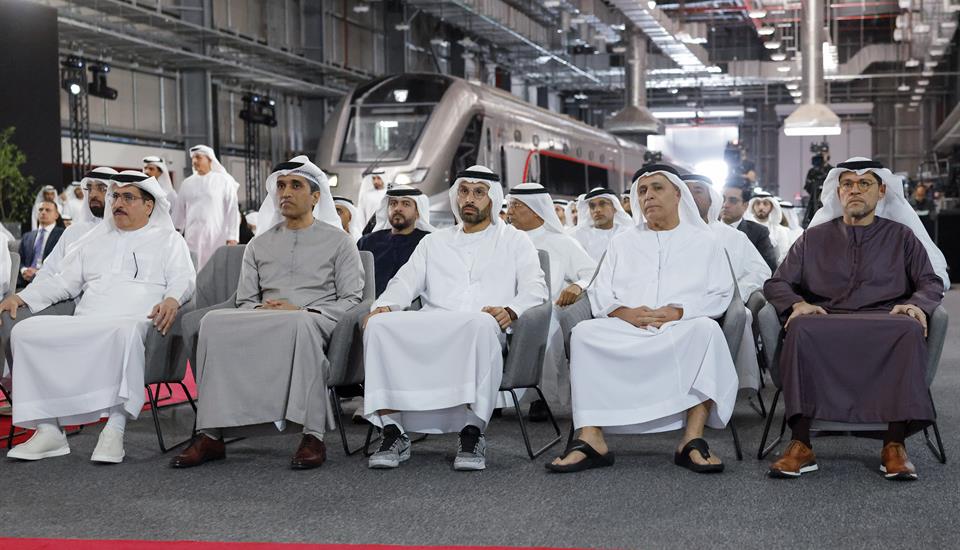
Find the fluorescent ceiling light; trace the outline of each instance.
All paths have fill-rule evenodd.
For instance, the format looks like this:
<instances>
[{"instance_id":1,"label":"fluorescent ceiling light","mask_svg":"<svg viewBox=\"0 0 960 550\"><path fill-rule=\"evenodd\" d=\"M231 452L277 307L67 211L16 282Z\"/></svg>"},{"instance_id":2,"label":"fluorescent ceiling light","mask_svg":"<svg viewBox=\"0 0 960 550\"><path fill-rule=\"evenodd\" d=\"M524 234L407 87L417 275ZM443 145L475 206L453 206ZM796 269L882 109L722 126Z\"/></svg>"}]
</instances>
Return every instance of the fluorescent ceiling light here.
<instances>
[{"instance_id":1,"label":"fluorescent ceiling light","mask_svg":"<svg viewBox=\"0 0 960 550\"><path fill-rule=\"evenodd\" d=\"M911 98L912 101L920 101L922 98L922 96L920 95L915 95L911 96Z\"/></svg>"},{"instance_id":2,"label":"fluorescent ceiling light","mask_svg":"<svg viewBox=\"0 0 960 550\"><path fill-rule=\"evenodd\" d=\"M917 59L913 58L906 60L905 65L907 67L916 67L920 65L920 61Z\"/></svg>"},{"instance_id":3,"label":"fluorescent ceiling light","mask_svg":"<svg viewBox=\"0 0 960 550\"><path fill-rule=\"evenodd\" d=\"M917 22L913 27L914 34L924 34L930 32L931 28L929 24L921 22Z\"/></svg>"},{"instance_id":4,"label":"fluorescent ceiling light","mask_svg":"<svg viewBox=\"0 0 960 550\"><path fill-rule=\"evenodd\" d=\"M786 58L786 53L782 52L775 52L770 55L770 59L777 62L784 61Z\"/></svg>"},{"instance_id":5,"label":"fluorescent ceiling light","mask_svg":"<svg viewBox=\"0 0 960 550\"><path fill-rule=\"evenodd\" d=\"M791 97L802 97L802 92L798 90L794 90L790 92Z\"/></svg>"},{"instance_id":6,"label":"fluorescent ceiling light","mask_svg":"<svg viewBox=\"0 0 960 550\"><path fill-rule=\"evenodd\" d=\"M942 56L945 52L945 50L941 48L934 48L929 50L930 55L937 57Z\"/></svg>"},{"instance_id":7,"label":"fluorescent ceiling light","mask_svg":"<svg viewBox=\"0 0 960 550\"><path fill-rule=\"evenodd\" d=\"M358 4L353 7L353 11L356 13L366 13L370 11L370 7L369 5L364 3L359 3L361 4Z\"/></svg>"},{"instance_id":8,"label":"fluorescent ceiling light","mask_svg":"<svg viewBox=\"0 0 960 550\"><path fill-rule=\"evenodd\" d=\"M931 70L925 70L921 72L922 77L928 77L926 78L932 77L934 76L934 72Z\"/></svg>"},{"instance_id":9,"label":"fluorescent ceiling light","mask_svg":"<svg viewBox=\"0 0 960 550\"><path fill-rule=\"evenodd\" d=\"M915 94L921 94L925 93L926 89L927 88L918 86L913 90Z\"/></svg>"},{"instance_id":10,"label":"fluorescent ceiling light","mask_svg":"<svg viewBox=\"0 0 960 550\"><path fill-rule=\"evenodd\" d=\"M774 34L776 28L769 26L764 26L757 28L758 35L763 36L770 36Z\"/></svg>"},{"instance_id":11,"label":"fluorescent ceiling light","mask_svg":"<svg viewBox=\"0 0 960 550\"><path fill-rule=\"evenodd\" d=\"M656 7L656 1L652 0L651 0L647 2L648 9L651 10L655 9Z\"/></svg>"},{"instance_id":12,"label":"fluorescent ceiling light","mask_svg":"<svg viewBox=\"0 0 960 550\"><path fill-rule=\"evenodd\" d=\"M756 9L748 11L748 16L752 19L760 19L764 18L767 14L766 10L760 9Z\"/></svg>"},{"instance_id":13,"label":"fluorescent ceiling light","mask_svg":"<svg viewBox=\"0 0 960 550\"><path fill-rule=\"evenodd\" d=\"M927 68L931 68L936 66L938 65L938 61L934 60L928 60L924 62L924 66Z\"/></svg>"},{"instance_id":14,"label":"fluorescent ceiling light","mask_svg":"<svg viewBox=\"0 0 960 550\"><path fill-rule=\"evenodd\" d=\"M789 90L795 90L799 89L799 84L794 82L793 82L786 84L786 88Z\"/></svg>"},{"instance_id":15,"label":"fluorescent ceiling light","mask_svg":"<svg viewBox=\"0 0 960 550\"><path fill-rule=\"evenodd\" d=\"M774 50L779 49L782 43L778 40L771 40L764 43L764 47L767 49Z\"/></svg>"},{"instance_id":16,"label":"fluorescent ceiling light","mask_svg":"<svg viewBox=\"0 0 960 550\"><path fill-rule=\"evenodd\" d=\"M905 92L910 91L910 86L905 83L903 83L898 86L897 90L901 92Z\"/></svg>"},{"instance_id":17,"label":"fluorescent ceiling light","mask_svg":"<svg viewBox=\"0 0 960 550\"><path fill-rule=\"evenodd\" d=\"M800 98L794 98L793 102L796 104L800 104L802 101L802 99Z\"/></svg>"},{"instance_id":18,"label":"fluorescent ceiling light","mask_svg":"<svg viewBox=\"0 0 960 550\"><path fill-rule=\"evenodd\" d=\"M560 7L561 3L559 0L544 0L543 5L547 8L553 9L554 8Z\"/></svg>"},{"instance_id":19,"label":"fluorescent ceiling light","mask_svg":"<svg viewBox=\"0 0 960 550\"><path fill-rule=\"evenodd\" d=\"M791 71L791 67L788 65L781 65L777 67L777 71L780 72L784 73L789 72Z\"/></svg>"},{"instance_id":20,"label":"fluorescent ceiling light","mask_svg":"<svg viewBox=\"0 0 960 550\"><path fill-rule=\"evenodd\" d=\"M784 133L788 136L806 136L839 135L841 131L839 117L826 105L818 103L809 103L799 106L784 122Z\"/></svg>"},{"instance_id":21,"label":"fluorescent ceiling light","mask_svg":"<svg viewBox=\"0 0 960 550\"><path fill-rule=\"evenodd\" d=\"M917 83L920 86L926 86L928 85L930 81L927 79L920 79L922 80L918 80Z\"/></svg>"}]
</instances>

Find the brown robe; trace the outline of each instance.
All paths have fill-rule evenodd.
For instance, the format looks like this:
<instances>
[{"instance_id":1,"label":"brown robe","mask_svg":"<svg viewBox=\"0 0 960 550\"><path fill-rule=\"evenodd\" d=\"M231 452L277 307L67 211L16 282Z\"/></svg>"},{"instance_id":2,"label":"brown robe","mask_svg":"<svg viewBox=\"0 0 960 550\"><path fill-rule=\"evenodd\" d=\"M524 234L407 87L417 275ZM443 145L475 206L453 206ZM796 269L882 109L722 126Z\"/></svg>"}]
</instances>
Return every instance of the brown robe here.
<instances>
[{"instance_id":1,"label":"brown robe","mask_svg":"<svg viewBox=\"0 0 960 550\"><path fill-rule=\"evenodd\" d=\"M935 273L923 245L905 225L878 217L869 226L848 226L839 218L807 230L795 243L782 264L764 287L765 298L775 307L783 322L792 313L792 305L802 300L825 309L829 315L812 315L795 318L786 332L779 361L787 418L800 415L822 420L862 423L911 421L911 432L936 419L925 379L928 352L920 323L909 317L888 315L895 305L912 304L923 310L929 318L942 300L943 282Z\"/></svg>"}]
</instances>

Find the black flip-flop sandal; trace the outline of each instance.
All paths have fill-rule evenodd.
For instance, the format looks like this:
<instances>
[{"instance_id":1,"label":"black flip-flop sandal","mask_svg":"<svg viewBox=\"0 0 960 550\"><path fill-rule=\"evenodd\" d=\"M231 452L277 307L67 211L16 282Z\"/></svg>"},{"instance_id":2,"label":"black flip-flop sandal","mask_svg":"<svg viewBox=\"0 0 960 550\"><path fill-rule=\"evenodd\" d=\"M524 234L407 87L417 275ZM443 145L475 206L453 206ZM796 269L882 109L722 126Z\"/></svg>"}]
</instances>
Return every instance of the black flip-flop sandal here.
<instances>
[{"instance_id":1,"label":"black flip-flop sandal","mask_svg":"<svg viewBox=\"0 0 960 550\"><path fill-rule=\"evenodd\" d=\"M609 451L605 454L601 454L589 444L582 440L578 439L574 439L564 452L561 458L565 458L575 451L579 451L585 455L585 458L576 463L564 465L549 463L545 464L546 469L559 473L571 473L596 468L613 466L615 459L613 452Z\"/></svg>"},{"instance_id":2,"label":"black flip-flop sandal","mask_svg":"<svg viewBox=\"0 0 960 550\"><path fill-rule=\"evenodd\" d=\"M692 440L686 444L680 452L675 453L674 463L685 468L697 473L721 473L724 469L724 464L696 464L690 457L691 451L695 450L699 452L705 460L711 457L708 443L703 438L698 438Z\"/></svg>"}]
</instances>

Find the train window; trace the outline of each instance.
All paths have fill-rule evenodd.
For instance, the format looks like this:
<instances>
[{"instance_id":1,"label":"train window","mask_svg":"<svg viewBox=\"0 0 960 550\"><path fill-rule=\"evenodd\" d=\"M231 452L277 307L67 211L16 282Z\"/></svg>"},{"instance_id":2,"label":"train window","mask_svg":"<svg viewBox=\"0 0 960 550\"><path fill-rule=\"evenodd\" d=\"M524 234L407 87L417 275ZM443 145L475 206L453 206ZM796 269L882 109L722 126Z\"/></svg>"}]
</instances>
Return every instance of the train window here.
<instances>
[{"instance_id":1,"label":"train window","mask_svg":"<svg viewBox=\"0 0 960 550\"><path fill-rule=\"evenodd\" d=\"M532 138L532 142L534 147L538 147L540 142L540 138L537 134L533 134Z\"/></svg>"},{"instance_id":2,"label":"train window","mask_svg":"<svg viewBox=\"0 0 960 550\"><path fill-rule=\"evenodd\" d=\"M594 159L594 150L593 152L592 150L588 152L588 159L591 161L595 160Z\"/></svg>"},{"instance_id":3,"label":"train window","mask_svg":"<svg viewBox=\"0 0 960 550\"><path fill-rule=\"evenodd\" d=\"M384 162L401 161L408 158L427 123L433 109L433 105L386 105L384 106L354 106L350 108L350 114L341 154L341 162Z\"/></svg>"},{"instance_id":4,"label":"train window","mask_svg":"<svg viewBox=\"0 0 960 550\"><path fill-rule=\"evenodd\" d=\"M407 74L390 76L376 80L357 88L352 97L352 103L365 105L378 104L407 104L438 103L453 80L443 75L419 74Z\"/></svg>"},{"instance_id":5,"label":"train window","mask_svg":"<svg viewBox=\"0 0 960 550\"><path fill-rule=\"evenodd\" d=\"M450 183L452 184L452 178L461 171L477 163L478 156L481 145L483 120L482 115L476 113L468 124L454 154L450 170L451 179Z\"/></svg>"},{"instance_id":6,"label":"train window","mask_svg":"<svg viewBox=\"0 0 960 550\"><path fill-rule=\"evenodd\" d=\"M609 187L609 178L607 169L593 166L587 166L587 177L588 183L587 187L590 189L597 187Z\"/></svg>"},{"instance_id":7,"label":"train window","mask_svg":"<svg viewBox=\"0 0 960 550\"><path fill-rule=\"evenodd\" d=\"M504 147L501 146L500 151L500 170L499 174L501 178L501 184L505 189L509 189L508 178L508 169L506 153Z\"/></svg>"},{"instance_id":8,"label":"train window","mask_svg":"<svg viewBox=\"0 0 960 550\"><path fill-rule=\"evenodd\" d=\"M599 162L601 163L605 162L605 154L601 153L599 158Z\"/></svg>"},{"instance_id":9,"label":"train window","mask_svg":"<svg viewBox=\"0 0 960 550\"><path fill-rule=\"evenodd\" d=\"M486 148L488 152L492 151L492 143L491 130L488 126L486 133Z\"/></svg>"},{"instance_id":10,"label":"train window","mask_svg":"<svg viewBox=\"0 0 960 550\"><path fill-rule=\"evenodd\" d=\"M578 158L582 157L582 148L578 146L576 149L576 155Z\"/></svg>"},{"instance_id":11,"label":"train window","mask_svg":"<svg viewBox=\"0 0 960 550\"><path fill-rule=\"evenodd\" d=\"M518 142L522 141L522 135L521 131L518 129L514 131L514 139L517 143Z\"/></svg>"},{"instance_id":12,"label":"train window","mask_svg":"<svg viewBox=\"0 0 960 550\"><path fill-rule=\"evenodd\" d=\"M562 150L564 154L569 154L569 144L565 142L564 142L562 146Z\"/></svg>"},{"instance_id":13,"label":"train window","mask_svg":"<svg viewBox=\"0 0 960 550\"><path fill-rule=\"evenodd\" d=\"M582 163L540 154L539 158L540 174L540 183L546 187L553 194L576 196L588 190L586 167Z\"/></svg>"}]
</instances>

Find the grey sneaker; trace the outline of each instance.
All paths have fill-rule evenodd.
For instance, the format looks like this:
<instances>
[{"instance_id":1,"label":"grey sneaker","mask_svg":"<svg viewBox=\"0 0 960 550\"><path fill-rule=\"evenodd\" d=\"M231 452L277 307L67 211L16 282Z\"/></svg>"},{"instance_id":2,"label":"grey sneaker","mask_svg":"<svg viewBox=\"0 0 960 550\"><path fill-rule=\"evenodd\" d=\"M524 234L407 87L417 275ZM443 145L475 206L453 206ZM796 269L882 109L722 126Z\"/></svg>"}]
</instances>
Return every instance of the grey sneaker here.
<instances>
[{"instance_id":1,"label":"grey sneaker","mask_svg":"<svg viewBox=\"0 0 960 550\"><path fill-rule=\"evenodd\" d=\"M396 425L390 424L383 429L381 444L377 452L370 456L368 460L368 467L374 469L390 469L399 467L399 464L409 459L411 454L411 445L409 437L404 433L402 434Z\"/></svg>"},{"instance_id":2,"label":"grey sneaker","mask_svg":"<svg viewBox=\"0 0 960 550\"><path fill-rule=\"evenodd\" d=\"M454 470L461 471L476 471L485 469L485 458L486 444L484 435L476 426L468 425L459 434L458 452L454 462Z\"/></svg>"}]
</instances>

